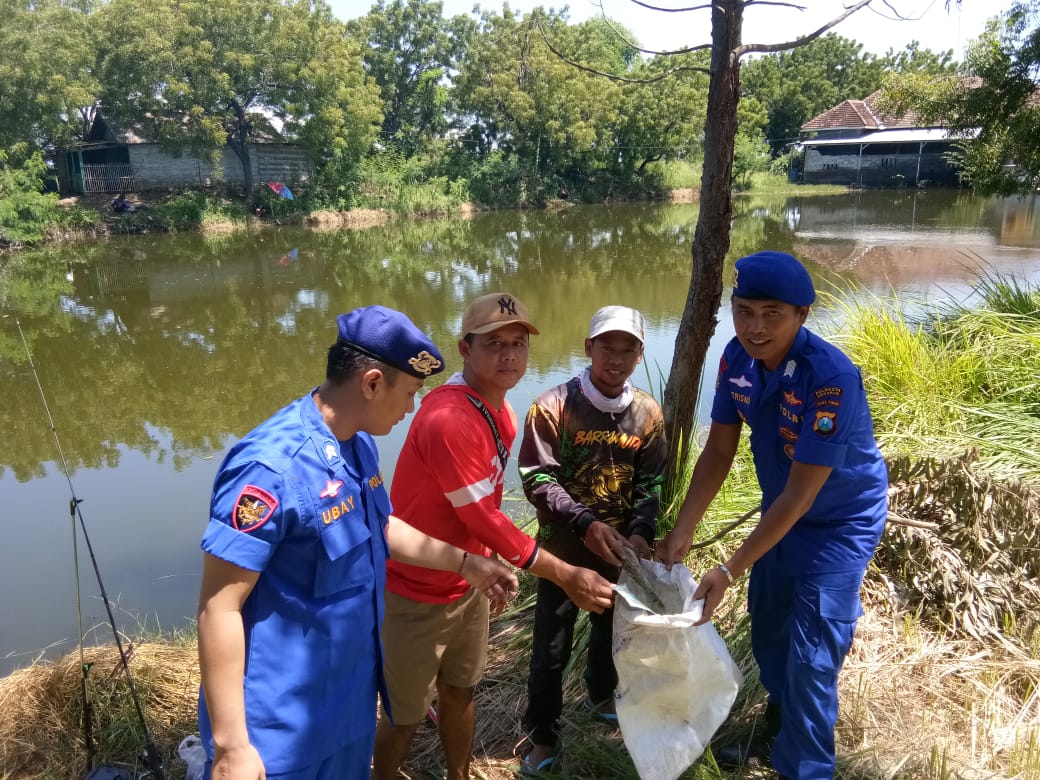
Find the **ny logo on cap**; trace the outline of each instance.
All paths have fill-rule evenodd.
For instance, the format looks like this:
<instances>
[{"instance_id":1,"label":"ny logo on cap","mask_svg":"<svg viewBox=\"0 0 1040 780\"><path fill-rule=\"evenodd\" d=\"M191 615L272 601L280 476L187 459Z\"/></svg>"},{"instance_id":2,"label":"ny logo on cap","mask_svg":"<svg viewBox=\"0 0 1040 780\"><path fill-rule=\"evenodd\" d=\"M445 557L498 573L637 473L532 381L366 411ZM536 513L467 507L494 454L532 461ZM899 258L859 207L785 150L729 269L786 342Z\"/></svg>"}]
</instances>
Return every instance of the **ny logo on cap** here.
<instances>
[{"instance_id":1,"label":"ny logo on cap","mask_svg":"<svg viewBox=\"0 0 1040 780\"><path fill-rule=\"evenodd\" d=\"M500 308L500 314L509 314L515 316L517 315L516 304L513 299L504 296L497 301Z\"/></svg>"}]
</instances>

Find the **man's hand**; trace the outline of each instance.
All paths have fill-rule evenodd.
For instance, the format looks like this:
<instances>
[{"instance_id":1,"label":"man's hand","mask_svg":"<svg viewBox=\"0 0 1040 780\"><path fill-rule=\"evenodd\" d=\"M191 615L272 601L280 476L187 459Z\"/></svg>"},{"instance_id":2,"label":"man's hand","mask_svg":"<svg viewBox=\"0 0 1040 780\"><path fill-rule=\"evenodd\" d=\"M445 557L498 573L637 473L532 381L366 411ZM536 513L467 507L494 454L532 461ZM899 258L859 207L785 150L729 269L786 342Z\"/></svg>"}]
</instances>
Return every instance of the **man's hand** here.
<instances>
[{"instance_id":1,"label":"man's hand","mask_svg":"<svg viewBox=\"0 0 1040 780\"><path fill-rule=\"evenodd\" d=\"M589 525L584 537L584 542L587 548L608 563L614 566L621 566L621 550L626 546L631 546L625 538L616 530L606 523L596 520Z\"/></svg>"},{"instance_id":2,"label":"man's hand","mask_svg":"<svg viewBox=\"0 0 1040 780\"><path fill-rule=\"evenodd\" d=\"M693 625L701 625L709 621L722 599L725 592L730 583L728 577L718 566L705 573L693 595L694 600L704 598L703 616Z\"/></svg>"},{"instance_id":3,"label":"man's hand","mask_svg":"<svg viewBox=\"0 0 1040 780\"><path fill-rule=\"evenodd\" d=\"M491 603L492 610L497 613L516 595L518 588L518 581L512 570L495 558L470 553L463 562L460 574L470 585L484 593Z\"/></svg>"},{"instance_id":4,"label":"man's hand","mask_svg":"<svg viewBox=\"0 0 1040 780\"><path fill-rule=\"evenodd\" d=\"M684 532L677 527L669 531L663 539L656 545L654 559L665 564L669 571L675 563L682 563L692 544L692 532Z\"/></svg>"},{"instance_id":5,"label":"man's hand","mask_svg":"<svg viewBox=\"0 0 1040 780\"><path fill-rule=\"evenodd\" d=\"M613 604L613 587L611 583L592 570L572 566L561 584L567 595L577 607L592 612L601 613Z\"/></svg>"},{"instance_id":6,"label":"man's hand","mask_svg":"<svg viewBox=\"0 0 1040 780\"><path fill-rule=\"evenodd\" d=\"M643 537L638 534L632 534L628 539L629 545L640 559L649 560L653 557L649 544Z\"/></svg>"},{"instance_id":7,"label":"man's hand","mask_svg":"<svg viewBox=\"0 0 1040 780\"><path fill-rule=\"evenodd\" d=\"M212 780L265 780L266 772L262 761L256 749L249 743L240 747L226 750L216 747L213 765L211 774Z\"/></svg>"}]
</instances>

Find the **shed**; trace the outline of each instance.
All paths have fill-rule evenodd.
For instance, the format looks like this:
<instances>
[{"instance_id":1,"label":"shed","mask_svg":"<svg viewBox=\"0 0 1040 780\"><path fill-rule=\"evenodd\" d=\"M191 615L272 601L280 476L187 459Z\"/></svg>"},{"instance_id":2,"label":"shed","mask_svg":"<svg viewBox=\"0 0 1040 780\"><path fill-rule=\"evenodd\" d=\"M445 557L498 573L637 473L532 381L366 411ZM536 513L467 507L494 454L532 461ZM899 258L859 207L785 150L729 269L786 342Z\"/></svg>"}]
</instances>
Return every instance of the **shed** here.
<instances>
[{"instance_id":1,"label":"shed","mask_svg":"<svg viewBox=\"0 0 1040 780\"><path fill-rule=\"evenodd\" d=\"M220 164L215 166L206 159L188 154L178 156L163 150L157 142L151 141L142 127L116 128L98 113L84 142L55 150L54 162L61 195L97 193L136 192L148 190L208 186L218 184L243 184L244 178L241 162L229 146L224 148ZM313 166L302 147L294 144L263 139L249 145L253 182L281 181L294 186L314 178Z\"/></svg>"}]
</instances>

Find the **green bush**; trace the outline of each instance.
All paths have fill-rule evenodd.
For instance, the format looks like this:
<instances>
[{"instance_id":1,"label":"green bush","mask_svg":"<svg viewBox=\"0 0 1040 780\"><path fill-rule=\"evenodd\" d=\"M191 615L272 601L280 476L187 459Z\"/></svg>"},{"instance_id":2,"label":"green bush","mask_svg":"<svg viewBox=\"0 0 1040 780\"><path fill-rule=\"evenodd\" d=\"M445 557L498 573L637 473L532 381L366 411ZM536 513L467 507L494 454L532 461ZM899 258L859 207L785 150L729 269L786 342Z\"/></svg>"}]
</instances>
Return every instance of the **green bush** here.
<instances>
[{"instance_id":1,"label":"green bush","mask_svg":"<svg viewBox=\"0 0 1040 780\"><path fill-rule=\"evenodd\" d=\"M444 175L437 175L428 165L432 165L432 160L428 163L417 157L407 159L397 149L389 149L369 156L362 162L360 170L359 205L371 208L380 208L407 215L431 214L442 214L454 212L471 197L468 182L463 178L450 179Z\"/></svg>"},{"instance_id":2,"label":"green bush","mask_svg":"<svg viewBox=\"0 0 1040 780\"><path fill-rule=\"evenodd\" d=\"M95 210L78 206L58 207L54 217L54 224L58 227L68 230L79 231L90 231L99 227L103 221L99 212Z\"/></svg>"},{"instance_id":3,"label":"green bush","mask_svg":"<svg viewBox=\"0 0 1040 780\"><path fill-rule=\"evenodd\" d=\"M240 222L244 222L247 213L246 206L240 201L232 201L204 191L190 191L178 195L165 202L150 207L147 216L138 211L126 217L131 220L145 218L157 227L172 231L187 231L198 230L209 220Z\"/></svg>"},{"instance_id":4,"label":"green bush","mask_svg":"<svg viewBox=\"0 0 1040 780\"><path fill-rule=\"evenodd\" d=\"M206 208L207 198L203 193L189 192L175 197L165 203L157 204L155 211L160 220L166 223L167 227L173 230L192 230L197 229L201 226L204 212Z\"/></svg>"},{"instance_id":5,"label":"green bush","mask_svg":"<svg viewBox=\"0 0 1040 780\"><path fill-rule=\"evenodd\" d=\"M56 221L58 209L58 196L53 193L42 193L43 181L47 169L41 153L35 153L20 166L8 166L8 155L0 150L0 246L27 244L38 242L45 237L47 228Z\"/></svg>"},{"instance_id":6,"label":"green bush","mask_svg":"<svg viewBox=\"0 0 1040 780\"><path fill-rule=\"evenodd\" d=\"M753 174L766 171L770 160L768 144L759 130L750 134L742 131L737 134L734 146L733 175L733 186L736 191L747 191L753 186Z\"/></svg>"}]
</instances>

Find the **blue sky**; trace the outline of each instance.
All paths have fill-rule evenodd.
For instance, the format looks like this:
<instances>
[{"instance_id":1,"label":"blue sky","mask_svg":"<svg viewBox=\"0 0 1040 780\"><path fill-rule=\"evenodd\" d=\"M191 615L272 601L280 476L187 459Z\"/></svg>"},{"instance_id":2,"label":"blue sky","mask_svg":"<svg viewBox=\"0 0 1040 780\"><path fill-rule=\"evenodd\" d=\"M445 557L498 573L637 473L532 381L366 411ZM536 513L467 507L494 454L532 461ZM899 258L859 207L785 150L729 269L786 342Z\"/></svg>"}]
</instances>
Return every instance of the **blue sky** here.
<instances>
[{"instance_id":1,"label":"blue sky","mask_svg":"<svg viewBox=\"0 0 1040 780\"><path fill-rule=\"evenodd\" d=\"M916 38L923 47L937 51L951 49L960 60L965 45L982 31L987 19L1004 11L1011 5L1011 0L962 0L960 7L951 1L951 10L947 13L944 0L890 0L887 4L912 21L895 21L882 0L876 0L877 12L869 8L861 10L835 28L834 32L862 43L866 51L882 54L890 47L899 50ZM630 0L572 0L569 4L531 0L513 0L508 4L516 11L526 11L538 5L559 8L569 5L571 20L578 21L600 15L601 9L633 31L644 48L659 50L709 42L710 14L707 10L682 13L657 12L638 6ZM792 5L803 6L805 10L767 5L752 7L745 12L744 41L748 43L776 43L808 33L842 12L843 0L792 0ZM343 20L363 15L374 5L367 0L329 0L334 13ZM446 15L469 14L476 3L472 0L442 0ZM647 0L652 5L674 8L707 5L707 0ZM497 9L502 5L496 2L482 2L483 7Z\"/></svg>"}]
</instances>

